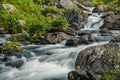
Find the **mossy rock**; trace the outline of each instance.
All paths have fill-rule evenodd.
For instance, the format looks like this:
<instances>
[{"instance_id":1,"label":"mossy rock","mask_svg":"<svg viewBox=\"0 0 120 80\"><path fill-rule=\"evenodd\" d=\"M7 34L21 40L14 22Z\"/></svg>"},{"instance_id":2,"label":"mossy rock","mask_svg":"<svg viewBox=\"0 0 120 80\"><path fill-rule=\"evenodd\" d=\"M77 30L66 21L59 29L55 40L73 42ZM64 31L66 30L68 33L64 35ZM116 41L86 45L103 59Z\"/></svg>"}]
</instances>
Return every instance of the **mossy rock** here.
<instances>
[{"instance_id":1,"label":"mossy rock","mask_svg":"<svg viewBox=\"0 0 120 80\"><path fill-rule=\"evenodd\" d=\"M118 43L110 43L108 44L95 46L93 47L87 48L79 53L79 54L76 61L75 66L75 71L81 75L88 76L88 78L92 78L92 77L95 79L87 79L90 80L120 80L120 44Z\"/></svg>"},{"instance_id":2,"label":"mossy rock","mask_svg":"<svg viewBox=\"0 0 120 80\"><path fill-rule=\"evenodd\" d=\"M19 52L24 50L23 49L20 44L16 43L5 43L3 44L2 53L4 54L11 55L15 52Z\"/></svg>"},{"instance_id":3,"label":"mossy rock","mask_svg":"<svg viewBox=\"0 0 120 80\"><path fill-rule=\"evenodd\" d=\"M0 34L4 34L8 33L9 29L8 31L9 27L7 23L0 22Z\"/></svg>"},{"instance_id":4,"label":"mossy rock","mask_svg":"<svg viewBox=\"0 0 120 80\"><path fill-rule=\"evenodd\" d=\"M10 37L6 40L14 42L19 42L23 41L28 40L28 38L26 34L24 33L19 33L17 34L12 34L11 37Z\"/></svg>"}]
</instances>

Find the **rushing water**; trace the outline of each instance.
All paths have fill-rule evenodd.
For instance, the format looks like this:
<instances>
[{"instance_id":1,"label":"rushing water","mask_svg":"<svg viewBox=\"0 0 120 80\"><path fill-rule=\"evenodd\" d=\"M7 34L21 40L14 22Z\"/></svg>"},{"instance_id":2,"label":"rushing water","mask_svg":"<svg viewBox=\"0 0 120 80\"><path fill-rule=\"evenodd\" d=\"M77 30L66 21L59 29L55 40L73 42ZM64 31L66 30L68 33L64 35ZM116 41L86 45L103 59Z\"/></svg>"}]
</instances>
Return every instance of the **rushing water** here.
<instances>
[{"instance_id":1,"label":"rushing water","mask_svg":"<svg viewBox=\"0 0 120 80\"><path fill-rule=\"evenodd\" d=\"M20 60L24 61L24 64L19 68L13 68L9 66L5 66L5 64L4 62L0 62L0 80L67 80L67 76L68 72L74 70L74 66L76 58L79 52L84 49L92 46L101 45L108 43L108 42L111 38L111 36L100 36L99 29L99 28L103 23L104 22L103 19L100 18L101 14L97 14L95 13L90 16L89 16L88 20L85 25L85 28L79 31L79 32L83 31L83 32L87 31L86 32L92 31L89 33L91 33L95 36L99 38L100 41L89 44L80 45L75 47L70 47L64 46L64 45L66 41L64 41L58 44L52 45L26 45L28 46L23 45L23 46L25 49L25 51L20 53L23 54L23 53L26 54L22 56L18 58L19 57L14 56L10 57L11 61L15 61ZM6 37L4 36L0 36L0 42L4 42ZM94 33L91 32L94 31Z\"/></svg>"}]
</instances>

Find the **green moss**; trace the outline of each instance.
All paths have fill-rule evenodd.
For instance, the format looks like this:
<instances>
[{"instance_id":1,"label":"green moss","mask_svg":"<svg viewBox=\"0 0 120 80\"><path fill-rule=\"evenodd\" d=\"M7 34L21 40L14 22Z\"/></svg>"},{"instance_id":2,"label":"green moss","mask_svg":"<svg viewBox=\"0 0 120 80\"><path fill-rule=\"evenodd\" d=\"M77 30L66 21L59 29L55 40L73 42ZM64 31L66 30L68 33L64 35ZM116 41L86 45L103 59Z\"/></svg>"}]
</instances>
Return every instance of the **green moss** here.
<instances>
[{"instance_id":1,"label":"green moss","mask_svg":"<svg viewBox=\"0 0 120 80\"><path fill-rule=\"evenodd\" d=\"M48 12L49 13L60 14L60 10L55 6L48 6L44 8L43 7L42 14L46 16Z\"/></svg>"},{"instance_id":2,"label":"green moss","mask_svg":"<svg viewBox=\"0 0 120 80\"><path fill-rule=\"evenodd\" d=\"M4 43L3 46L2 53L10 55L11 54L14 52L19 52L23 50L23 49L20 44L16 43Z\"/></svg>"},{"instance_id":3,"label":"green moss","mask_svg":"<svg viewBox=\"0 0 120 80\"><path fill-rule=\"evenodd\" d=\"M116 70L115 70L111 73L105 73L103 76L103 80L119 80L120 78L120 71Z\"/></svg>"},{"instance_id":4,"label":"green moss","mask_svg":"<svg viewBox=\"0 0 120 80\"><path fill-rule=\"evenodd\" d=\"M41 4L42 3L47 4L55 1L53 0L35 0L33 1Z\"/></svg>"},{"instance_id":5,"label":"green moss","mask_svg":"<svg viewBox=\"0 0 120 80\"><path fill-rule=\"evenodd\" d=\"M6 40L10 41L15 42L21 42L19 41L27 39L27 35L24 33L20 33L18 34L12 34L11 37L10 37Z\"/></svg>"}]
</instances>

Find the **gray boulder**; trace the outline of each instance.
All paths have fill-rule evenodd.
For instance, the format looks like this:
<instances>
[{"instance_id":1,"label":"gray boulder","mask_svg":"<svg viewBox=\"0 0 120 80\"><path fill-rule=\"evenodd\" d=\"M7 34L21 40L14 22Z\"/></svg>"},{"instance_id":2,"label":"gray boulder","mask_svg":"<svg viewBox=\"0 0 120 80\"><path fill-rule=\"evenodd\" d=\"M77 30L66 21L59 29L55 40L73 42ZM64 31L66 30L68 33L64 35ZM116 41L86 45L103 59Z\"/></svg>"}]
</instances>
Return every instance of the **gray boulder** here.
<instances>
[{"instance_id":1,"label":"gray boulder","mask_svg":"<svg viewBox=\"0 0 120 80\"><path fill-rule=\"evenodd\" d=\"M18 61L11 61L6 63L6 66L10 66L16 68L20 68L24 63L24 61L20 60L16 60Z\"/></svg>"},{"instance_id":2,"label":"gray boulder","mask_svg":"<svg viewBox=\"0 0 120 80\"><path fill-rule=\"evenodd\" d=\"M113 43L108 43L110 44L101 45L88 48L80 52L76 60L75 67L75 72L81 76L78 77L85 76L83 77L88 78L83 80L102 80L106 79L106 75L108 75L113 78L114 76L114 79L112 80L119 80L120 68L120 45L118 42L117 44ZM73 73L75 74L72 76L76 77L77 76L73 76L77 74ZM71 80L70 78L69 80Z\"/></svg>"}]
</instances>

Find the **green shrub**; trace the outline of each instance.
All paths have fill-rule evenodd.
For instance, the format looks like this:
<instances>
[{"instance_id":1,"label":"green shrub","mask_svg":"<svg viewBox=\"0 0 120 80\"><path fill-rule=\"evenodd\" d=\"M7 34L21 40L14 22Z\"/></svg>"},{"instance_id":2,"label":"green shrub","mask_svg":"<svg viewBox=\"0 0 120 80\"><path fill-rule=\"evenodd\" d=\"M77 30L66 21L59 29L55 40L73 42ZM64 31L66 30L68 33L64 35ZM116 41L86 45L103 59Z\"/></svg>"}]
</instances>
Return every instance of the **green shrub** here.
<instances>
[{"instance_id":1,"label":"green shrub","mask_svg":"<svg viewBox=\"0 0 120 80\"><path fill-rule=\"evenodd\" d=\"M45 15L48 13L60 14L60 10L57 10L59 9L55 6L48 6L44 8L43 7L42 14Z\"/></svg>"}]
</instances>

